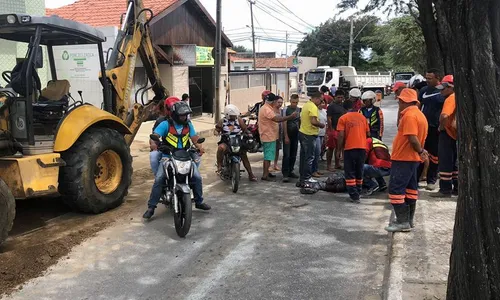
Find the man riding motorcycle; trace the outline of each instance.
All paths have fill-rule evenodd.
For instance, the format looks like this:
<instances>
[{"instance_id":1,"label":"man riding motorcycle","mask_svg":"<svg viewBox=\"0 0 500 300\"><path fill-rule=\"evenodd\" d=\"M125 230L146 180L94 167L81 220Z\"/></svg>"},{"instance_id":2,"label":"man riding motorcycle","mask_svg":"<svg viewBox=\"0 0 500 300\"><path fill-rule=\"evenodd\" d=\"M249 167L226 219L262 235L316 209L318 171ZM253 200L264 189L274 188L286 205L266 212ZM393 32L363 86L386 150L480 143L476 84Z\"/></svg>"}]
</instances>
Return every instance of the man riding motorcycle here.
<instances>
[{"instance_id":1,"label":"man riding motorcycle","mask_svg":"<svg viewBox=\"0 0 500 300\"><path fill-rule=\"evenodd\" d=\"M225 107L224 111L225 117L218 122L215 127L216 132L223 135L221 139L218 144L217 157L217 173L221 172L223 162L224 154L228 151L228 147L227 142L223 136L231 134L243 133L247 130L247 126L243 120L240 116L239 108L232 104L230 104ZM248 173L250 181L257 181L257 178L254 176L246 151L241 151L240 156L244 166Z\"/></svg>"},{"instance_id":2,"label":"man riding motorcycle","mask_svg":"<svg viewBox=\"0 0 500 300\"><path fill-rule=\"evenodd\" d=\"M172 150L179 149L189 149L191 140L202 156L204 152L202 145L197 143L199 137L196 132L192 123L188 119L188 115L192 113L188 103L182 102L177 102L173 105L170 118L160 123L153 132L161 138L163 144L169 146ZM154 214L155 209L160 199L164 185L166 180L166 176L163 164L160 163L155 178L148 204L148 208L142 217L149 220ZM195 208L203 210L209 210L212 208L203 202L203 197L202 178L199 172L198 168L195 163L191 184L193 191L195 203ZM162 157L167 157L170 155L163 152Z\"/></svg>"}]
</instances>

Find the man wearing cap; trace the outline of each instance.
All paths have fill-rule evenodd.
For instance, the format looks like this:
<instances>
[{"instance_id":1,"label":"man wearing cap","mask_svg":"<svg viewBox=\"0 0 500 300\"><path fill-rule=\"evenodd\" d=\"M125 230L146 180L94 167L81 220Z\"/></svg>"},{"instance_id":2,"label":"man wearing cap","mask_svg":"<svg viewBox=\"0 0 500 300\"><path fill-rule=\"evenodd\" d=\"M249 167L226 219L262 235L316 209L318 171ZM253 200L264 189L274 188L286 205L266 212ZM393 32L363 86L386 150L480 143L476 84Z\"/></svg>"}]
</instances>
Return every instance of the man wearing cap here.
<instances>
[{"instance_id":1,"label":"man wearing cap","mask_svg":"<svg viewBox=\"0 0 500 300\"><path fill-rule=\"evenodd\" d=\"M312 95L310 100L302 107L300 118L301 122L299 131L300 153L300 164L299 168L300 178L296 185L298 187L303 187L305 182L310 180L312 176L312 168L315 157L315 151L316 139L319 133L319 129L325 127L325 125L319 121L319 106L322 100L322 93L318 91Z\"/></svg>"},{"instance_id":2,"label":"man wearing cap","mask_svg":"<svg viewBox=\"0 0 500 300\"><path fill-rule=\"evenodd\" d=\"M354 88L350 90L349 94L349 98L348 100L344 102L344 107L347 111L352 109L356 111L359 111L363 105L361 99L362 94L360 89L356 88Z\"/></svg>"},{"instance_id":3,"label":"man wearing cap","mask_svg":"<svg viewBox=\"0 0 500 300\"><path fill-rule=\"evenodd\" d=\"M291 120L296 118L298 114L294 112L288 116L281 116L276 110L274 102L279 98L271 92L264 97L265 103L259 110L258 125L259 127L260 139L263 144L264 159L263 164L263 175L261 179L265 181L270 181L277 176L269 172L271 161L275 161L276 151L276 143L279 137L279 123L285 121Z\"/></svg>"},{"instance_id":4,"label":"man wearing cap","mask_svg":"<svg viewBox=\"0 0 500 300\"><path fill-rule=\"evenodd\" d=\"M421 109L425 116L428 122L428 134L425 143L425 148L429 154L429 168L427 174L427 190L434 190L436 186L438 171L438 166L439 160L438 155L439 133L438 126L439 128L439 120L444 101L444 98L436 87L438 86L441 79L441 71L434 69L429 69L427 72L425 77L428 85L422 88L419 93L419 99L421 103ZM418 174L419 178L424 168L424 163L419 167Z\"/></svg>"},{"instance_id":5,"label":"man wearing cap","mask_svg":"<svg viewBox=\"0 0 500 300\"><path fill-rule=\"evenodd\" d=\"M439 185L440 187L439 192L431 195L433 197L451 198L452 194L458 195L458 177L457 154L457 145L456 141L457 137L456 116L456 107L454 89L454 82L453 75L446 75L437 87L445 99L442 111L440 117L440 124L439 129L440 133L439 140L439 172L440 178Z\"/></svg>"},{"instance_id":6,"label":"man wearing cap","mask_svg":"<svg viewBox=\"0 0 500 300\"><path fill-rule=\"evenodd\" d=\"M393 142L392 162L389 186L389 198L396 215L396 221L389 224L385 229L390 232L405 231L410 231L413 226L413 221L416 205L418 198L418 190L417 169L428 153L423 147L428 131L428 124L424 114L419 110L418 105L417 94L415 90L408 88L404 88L398 98L399 103L400 119L397 134Z\"/></svg>"},{"instance_id":7,"label":"man wearing cap","mask_svg":"<svg viewBox=\"0 0 500 300\"><path fill-rule=\"evenodd\" d=\"M362 94L362 99L364 106L360 109L360 113L366 118L370 128L370 133L372 138L376 138L377 139L382 140L383 133L384 127L384 119L382 109L373 105L376 100L376 96L375 92L371 91L367 91Z\"/></svg>"}]
</instances>

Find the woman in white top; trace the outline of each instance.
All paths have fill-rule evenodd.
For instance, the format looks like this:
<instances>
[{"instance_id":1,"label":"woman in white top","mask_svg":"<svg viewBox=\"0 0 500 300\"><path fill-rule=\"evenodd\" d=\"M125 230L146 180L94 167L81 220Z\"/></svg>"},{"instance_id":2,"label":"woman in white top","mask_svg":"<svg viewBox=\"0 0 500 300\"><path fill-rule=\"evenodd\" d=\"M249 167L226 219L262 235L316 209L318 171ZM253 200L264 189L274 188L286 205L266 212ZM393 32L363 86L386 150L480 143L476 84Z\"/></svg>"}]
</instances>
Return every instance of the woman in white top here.
<instances>
[{"instance_id":1,"label":"woman in white top","mask_svg":"<svg viewBox=\"0 0 500 300\"><path fill-rule=\"evenodd\" d=\"M315 154L315 158L313 162L312 171L312 176L315 177L320 177L324 174L320 172L319 171L319 167L318 165L321 157L324 140L326 132L326 128L320 128L319 131L318 136L316 140ZM322 124L326 124L327 122L327 113L326 104L325 100L322 100L319 106L318 105L319 113L318 121L322 123Z\"/></svg>"}]
</instances>

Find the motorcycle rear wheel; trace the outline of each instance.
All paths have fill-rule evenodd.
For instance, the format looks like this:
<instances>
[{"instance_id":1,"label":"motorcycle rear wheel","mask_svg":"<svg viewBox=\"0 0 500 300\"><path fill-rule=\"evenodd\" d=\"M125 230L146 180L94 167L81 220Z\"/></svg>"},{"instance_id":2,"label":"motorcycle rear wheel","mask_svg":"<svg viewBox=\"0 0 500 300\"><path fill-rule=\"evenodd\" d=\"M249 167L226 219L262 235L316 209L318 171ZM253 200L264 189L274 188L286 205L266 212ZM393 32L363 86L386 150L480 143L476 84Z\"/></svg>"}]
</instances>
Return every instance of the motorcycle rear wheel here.
<instances>
[{"instance_id":1,"label":"motorcycle rear wheel","mask_svg":"<svg viewBox=\"0 0 500 300\"><path fill-rule=\"evenodd\" d=\"M191 196L190 194L178 193L178 208L179 212L176 214L174 210L174 223L176 231L179 237L185 237L188 233L190 229L192 218L192 209Z\"/></svg>"},{"instance_id":2,"label":"motorcycle rear wheel","mask_svg":"<svg viewBox=\"0 0 500 300\"><path fill-rule=\"evenodd\" d=\"M232 189L233 193L237 193L238 189L239 189L240 175L240 163L234 162L232 162L231 172L231 177Z\"/></svg>"}]
</instances>

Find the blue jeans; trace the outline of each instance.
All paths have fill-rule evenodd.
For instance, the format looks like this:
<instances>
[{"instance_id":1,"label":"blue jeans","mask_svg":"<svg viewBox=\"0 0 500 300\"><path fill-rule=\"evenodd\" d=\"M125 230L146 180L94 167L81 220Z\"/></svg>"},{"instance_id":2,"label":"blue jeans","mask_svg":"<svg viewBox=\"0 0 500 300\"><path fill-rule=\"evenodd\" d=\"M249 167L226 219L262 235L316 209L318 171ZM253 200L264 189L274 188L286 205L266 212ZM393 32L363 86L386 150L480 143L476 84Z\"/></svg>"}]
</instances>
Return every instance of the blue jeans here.
<instances>
[{"instance_id":1,"label":"blue jeans","mask_svg":"<svg viewBox=\"0 0 500 300\"><path fill-rule=\"evenodd\" d=\"M159 163L157 172L155 176L155 180L152 189L148 203L148 207L152 208L156 208L161 196L163 190L162 190L166 180L166 176L164 168L163 163ZM203 195L202 178L198 168L196 164L194 164L194 171L193 176L191 179L190 186L193 190L194 198L196 204L201 204L203 201Z\"/></svg>"},{"instance_id":2,"label":"blue jeans","mask_svg":"<svg viewBox=\"0 0 500 300\"><path fill-rule=\"evenodd\" d=\"M157 173L161 158L162 158L162 153L159 151L155 150L150 152L150 165L154 176L155 175L158 174Z\"/></svg>"},{"instance_id":3,"label":"blue jeans","mask_svg":"<svg viewBox=\"0 0 500 300\"><path fill-rule=\"evenodd\" d=\"M324 136L319 136L316 138L315 145L315 155L312 167L312 172L313 174L319 170L318 166L320 158L321 158L321 151L324 139Z\"/></svg>"},{"instance_id":4,"label":"blue jeans","mask_svg":"<svg viewBox=\"0 0 500 300\"><path fill-rule=\"evenodd\" d=\"M155 150L150 152L150 163L153 174L154 175L156 175L158 170L159 164L160 166L160 161L162 157L162 153L159 151ZM196 165L198 168L199 169L201 162L201 157L198 155L197 154L196 161L197 159Z\"/></svg>"},{"instance_id":5,"label":"blue jeans","mask_svg":"<svg viewBox=\"0 0 500 300\"><path fill-rule=\"evenodd\" d=\"M304 182L308 180L312 177L312 168L315 155L315 148L316 140L317 136L310 135L306 135L300 132L299 131L300 153L300 168L299 166L300 177L299 181Z\"/></svg>"},{"instance_id":6,"label":"blue jeans","mask_svg":"<svg viewBox=\"0 0 500 300\"><path fill-rule=\"evenodd\" d=\"M390 174L390 169L386 168L380 168L372 166L373 165L364 164L363 171L364 176L363 185L369 189L372 189L378 187L386 186L386 183L383 177L385 176L389 176ZM374 179L378 182L374 182L373 180Z\"/></svg>"}]
</instances>

